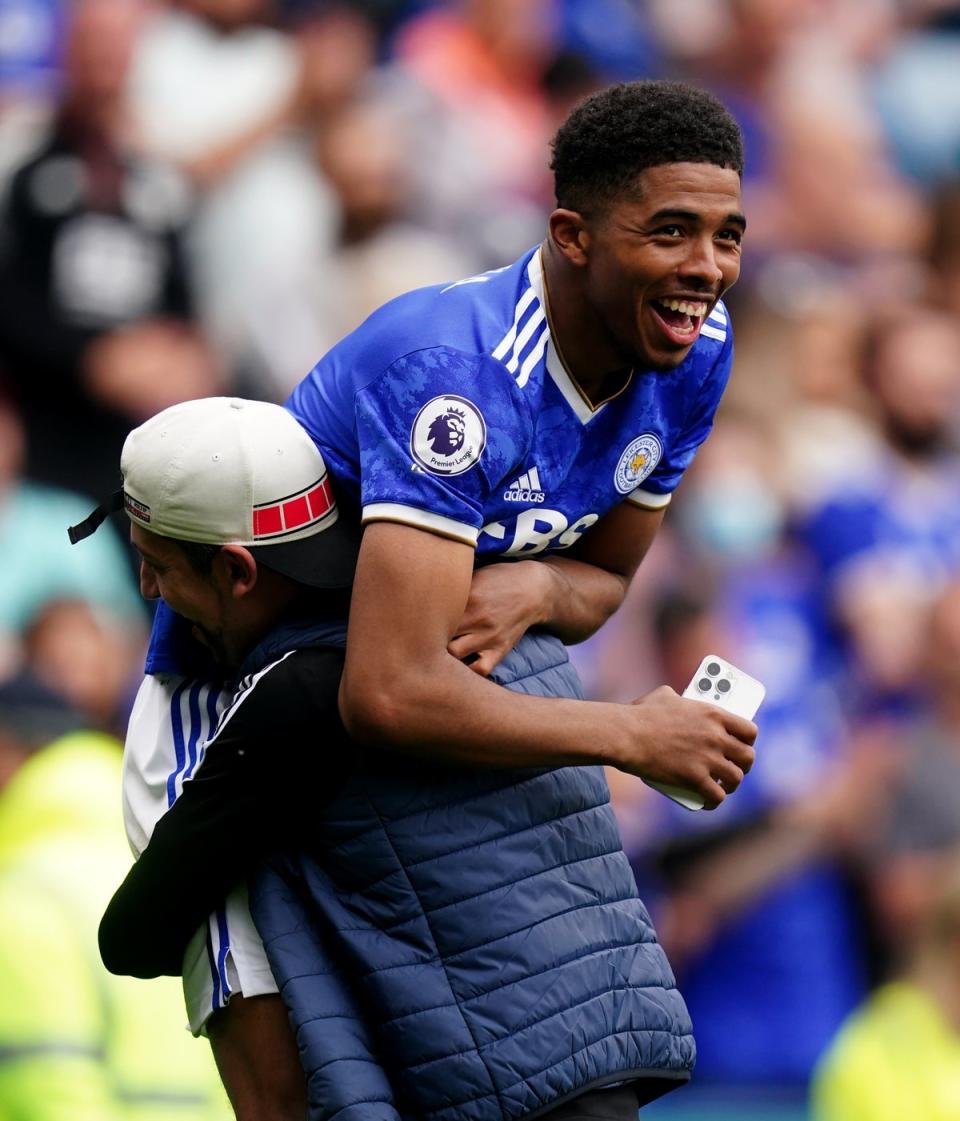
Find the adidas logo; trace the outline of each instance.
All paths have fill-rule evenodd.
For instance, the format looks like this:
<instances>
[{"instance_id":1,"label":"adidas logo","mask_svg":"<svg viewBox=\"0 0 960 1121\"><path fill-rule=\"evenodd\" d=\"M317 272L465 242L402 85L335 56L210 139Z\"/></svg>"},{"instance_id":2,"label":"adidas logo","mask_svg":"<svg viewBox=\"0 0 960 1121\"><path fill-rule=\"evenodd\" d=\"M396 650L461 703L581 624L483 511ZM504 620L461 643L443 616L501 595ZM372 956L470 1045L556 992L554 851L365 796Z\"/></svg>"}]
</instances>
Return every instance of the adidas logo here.
<instances>
[{"instance_id":1,"label":"adidas logo","mask_svg":"<svg viewBox=\"0 0 960 1121\"><path fill-rule=\"evenodd\" d=\"M524 502L543 503L546 497L540 483L538 469L534 466L526 473L510 484L504 493L504 499L509 502Z\"/></svg>"}]
</instances>

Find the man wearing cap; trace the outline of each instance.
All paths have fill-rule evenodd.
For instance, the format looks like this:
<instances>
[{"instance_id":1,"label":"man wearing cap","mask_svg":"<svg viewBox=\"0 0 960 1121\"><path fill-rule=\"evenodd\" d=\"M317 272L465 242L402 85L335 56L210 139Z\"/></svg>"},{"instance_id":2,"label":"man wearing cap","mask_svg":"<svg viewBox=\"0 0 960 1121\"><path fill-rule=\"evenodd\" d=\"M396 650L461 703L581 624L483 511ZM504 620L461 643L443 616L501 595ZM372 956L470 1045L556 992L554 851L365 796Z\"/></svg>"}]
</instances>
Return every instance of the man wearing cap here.
<instances>
[{"instance_id":1,"label":"man wearing cap","mask_svg":"<svg viewBox=\"0 0 960 1121\"><path fill-rule=\"evenodd\" d=\"M606 90L575 110L554 141L558 199L546 241L510 267L395 300L325 356L287 404L323 453L351 515L366 524L358 563L340 705L348 729L371 748L316 822L310 845L256 878L250 899L308 1071L311 1117L383 1121L428 1114L434 1121L532 1118L600 1094L608 1117L623 1116L687 1078L694 1059L689 1020L623 857L598 762L695 791L712 807L738 786L752 762L753 724L660 689L630 706L585 703L560 641L584 639L618 606L680 477L707 433L732 363L731 337L721 295L739 272L741 145L736 125L712 97L672 83L635 83ZM253 526L253 546L304 525L300 491L262 496L269 515ZM200 730L179 748L170 801L190 773L208 696L194 684ZM184 670L183 661L164 662L176 633L159 615L151 671ZM138 736L165 722L175 741L186 704L181 693L172 720L143 701Z\"/></svg>"},{"instance_id":2,"label":"man wearing cap","mask_svg":"<svg viewBox=\"0 0 960 1121\"><path fill-rule=\"evenodd\" d=\"M149 711L159 696L169 701L177 727L177 767L171 774L163 737L128 735L123 784L125 822L132 847L143 860L111 913L122 954L137 936L139 954L169 956L157 970L183 976L190 1028L208 1034L238 1117L282 1119L304 1115L304 1080L282 1005L249 915L241 874L320 808L353 757L336 710L348 598L356 562L358 532L339 517L323 459L300 425L278 405L215 397L167 409L130 433L120 461L124 487L69 534L76 542L95 530L109 510L126 509L132 544L140 556L141 592L165 603L185 624L167 645L152 646L147 667L158 689L141 691L130 727L169 727L172 716ZM188 796L143 856L157 822L184 790ZM289 511L286 527L275 529L279 498ZM311 731L310 751L305 751L305 728Z\"/></svg>"},{"instance_id":3,"label":"man wearing cap","mask_svg":"<svg viewBox=\"0 0 960 1121\"><path fill-rule=\"evenodd\" d=\"M121 491L70 534L77 541L94 530L109 509L124 507L141 564L141 591L178 614L229 680L203 686L175 678L174 692L192 691L187 709L214 705L204 742L185 740L183 778L158 783L154 760L128 757L124 791L128 830L141 856L103 918L100 949L110 970L141 975L183 972L193 1028L205 1022L238 1118L284 1119L303 1115L303 1079L269 971L255 953L237 881L265 855L285 848L253 882L265 903L254 911L262 918L305 852L311 863L292 874L325 879L315 912L298 920L293 941L280 934L276 952L301 958L303 923L309 924L312 1016L322 1024L321 1063L310 1084L311 1117L397 1118L419 1084L424 1103L437 1091L462 1093L476 1073L415 1076L395 1038L398 1002L442 988L427 1001L439 1020L416 1029L425 1047L445 1040L456 1005L443 991L448 959L469 983L517 970L516 947L469 946L479 927L470 913L434 928L431 916L472 882L482 911L502 897L510 914L527 914L546 929L529 935L516 984L536 982L556 957L581 954L589 925L550 929L568 910L561 879L551 893L550 868L557 857L583 866L585 902L605 901L604 966L596 977L614 1007L630 1001L622 982L639 971L669 999L655 1035L669 1037L685 1015L623 856L601 776L568 786L555 778L564 772L445 767L350 744L339 717L337 701L346 625L346 596L356 559L357 536L338 514L321 454L288 412L274 405L212 398L172 407L131 432L123 449ZM586 1090L615 1119L684 1079L689 1055L684 1031L669 1059L627 1065L612 1049L603 1064L622 1076L611 1089ZM492 673L506 688L560 698L577 690L568 662L550 655L538 669L536 640L518 660L507 657ZM549 823L551 832L525 857L525 842L509 847L489 819L512 802L518 815ZM523 1042L536 1068L551 1058L552 1029ZM277 502L299 504L298 525L274 528ZM219 984L235 985L244 996L211 1016ZM364 992L368 966L407 976ZM535 856L547 874L516 880L527 856ZM523 1107L520 1097L510 1108L487 1104L480 1116L499 1117ZM163 681L162 649L153 648L153 673ZM651 1046L645 1030L637 1035L638 1055ZM194 934L221 895L227 902ZM570 1096L544 1089L543 1104ZM580 1020L576 1007L560 1038Z\"/></svg>"}]
</instances>

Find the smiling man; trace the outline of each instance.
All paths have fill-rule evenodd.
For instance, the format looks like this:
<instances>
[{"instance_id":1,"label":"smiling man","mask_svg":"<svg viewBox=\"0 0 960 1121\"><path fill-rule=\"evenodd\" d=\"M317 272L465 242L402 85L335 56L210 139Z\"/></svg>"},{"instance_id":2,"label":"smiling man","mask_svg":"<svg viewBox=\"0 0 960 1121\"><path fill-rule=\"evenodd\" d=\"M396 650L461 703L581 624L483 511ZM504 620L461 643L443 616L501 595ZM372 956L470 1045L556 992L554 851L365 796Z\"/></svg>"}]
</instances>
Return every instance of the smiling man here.
<instances>
[{"instance_id":1,"label":"smiling man","mask_svg":"<svg viewBox=\"0 0 960 1121\"><path fill-rule=\"evenodd\" d=\"M313 1091L321 1101L335 1065L325 1022L316 1018L317 974L301 931L312 913L363 931L351 969L386 1012L381 1037L401 1113L450 1121L469 1118L624 1117L686 1076L694 1058L687 1020L664 959L640 951L625 971L613 945L652 948L650 926L612 919L622 884L612 866L593 865L605 826L595 821L586 845L550 840L559 820L586 820L607 797L589 763L696 790L711 808L736 789L753 760L754 726L660 688L632 705L604 705L547 693L533 675L566 660L559 642L526 632L542 628L568 643L585 639L619 606L681 476L709 431L733 362L731 329L721 297L739 276L741 237L741 132L723 106L705 92L667 81L615 85L580 104L560 129L552 148L557 200L544 242L509 267L399 297L324 355L287 404L308 431L364 524L340 699L346 727L362 742L417 755L433 768L468 767L478 785L452 815L437 810L432 793L399 785L358 816L384 841L383 861L404 867L430 947L398 956L378 939L383 904L337 893L309 858L288 870L284 886L255 891L254 912L293 1021ZM484 815L486 839L456 890L439 889L434 874L437 843L448 853L464 848L474 813ZM479 767L564 767L525 780L523 796L491 802ZM464 968L465 951L488 944L504 971ZM555 892L563 914L544 922L532 900ZM521 685L505 690L486 678L492 670ZM392 1104L358 1115L394 1119Z\"/></svg>"},{"instance_id":2,"label":"smiling man","mask_svg":"<svg viewBox=\"0 0 960 1121\"><path fill-rule=\"evenodd\" d=\"M234 994L266 994L275 978L290 1014L307 1077L311 1121L394 1121L413 1116L442 1121L628 1119L643 1104L686 1080L695 1060L689 1019L622 852L600 763L696 792L712 808L738 787L753 761L754 724L661 688L629 705L585 702L562 645L587 638L616 610L661 521L672 492L710 428L732 364L732 337L721 297L740 271L742 138L729 113L709 94L675 83L639 82L605 89L575 109L554 140L557 202L545 241L509 267L406 295L385 306L323 357L286 405L318 446L335 485L343 518L364 524L352 600L339 708L348 731L367 748L352 784L316 817L311 843L257 876L249 897L274 977L237 911L210 925L210 971L187 988L195 1029ZM184 720L191 721L194 753L214 691L188 677L170 612L160 608L148 672L128 734L128 787L152 786L167 808L190 775ZM252 544L297 530L303 510L290 495L278 494L255 522Z\"/></svg>"},{"instance_id":3,"label":"smiling man","mask_svg":"<svg viewBox=\"0 0 960 1121\"><path fill-rule=\"evenodd\" d=\"M677 82L637 82L604 89L576 108L554 138L553 157L557 202L544 243L509 267L395 299L329 352L295 390L288 405L313 438L366 525L357 576L341 702L347 726L361 739L437 752L445 760L522 764L602 761L651 779L667 771L714 806L741 781L744 757L719 765L700 754L706 727L677 721L678 698L656 692L627 714L576 705L563 715L528 698L505 704L482 677L531 625L545 625L568 643L588 637L616 608L659 526L673 490L709 431L732 364L732 332L721 296L738 278L744 217L740 200L742 145L738 125L712 95ZM475 566L527 558L501 580L499 565L471 580ZM542 753L547 727L553 753Z\"/></svg>"}]
</instances>

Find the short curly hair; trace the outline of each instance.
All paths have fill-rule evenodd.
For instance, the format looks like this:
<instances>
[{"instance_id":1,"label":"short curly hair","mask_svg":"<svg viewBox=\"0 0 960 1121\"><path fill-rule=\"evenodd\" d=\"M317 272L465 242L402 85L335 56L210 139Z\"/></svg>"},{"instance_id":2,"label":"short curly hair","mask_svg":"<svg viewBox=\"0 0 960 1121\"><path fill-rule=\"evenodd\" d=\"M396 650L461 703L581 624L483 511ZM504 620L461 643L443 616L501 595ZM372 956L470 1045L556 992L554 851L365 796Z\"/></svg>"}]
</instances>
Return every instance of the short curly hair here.
<instances>
[{"instance_id":1,"label":"short curly hair","mask_svg":"<svg viewBox=\"0 0 960 1121\"><path fill-rule=\"evenodd\" d=\"M680 162L709 163L743 173L743 142L741 130L729 111L710 93L684 83L662 80L646 80L613 85L586 98L572 111L551 142L557 206L585 213L608 206L615 198L634 192L638 174L651 167Z\"/></svg>"}]
</instances>

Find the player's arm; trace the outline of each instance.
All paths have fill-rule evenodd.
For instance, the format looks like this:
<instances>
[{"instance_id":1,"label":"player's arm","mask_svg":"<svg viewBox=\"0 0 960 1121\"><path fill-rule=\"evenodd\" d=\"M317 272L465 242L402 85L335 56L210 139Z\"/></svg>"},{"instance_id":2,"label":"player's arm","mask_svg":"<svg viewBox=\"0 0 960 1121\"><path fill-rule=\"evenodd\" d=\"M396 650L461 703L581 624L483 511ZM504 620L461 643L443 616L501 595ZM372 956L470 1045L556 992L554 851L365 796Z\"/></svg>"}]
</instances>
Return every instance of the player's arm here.
<instances>
[{"instance_id":1,"label":"player's arm","mask_svg":"<svg viewBox=\"0 0 960 1121\"><path fill-rule=\"evenodd\" d=\"M114 895L101 922L99 933L101 957L110 972L141 977L180 975L184 950L197 928L255 864L287 839L337 790L347 772L352 754L345 746L345 736L337 714L337 693L342 662L340 651L315 649L296 652L266 672L250 693L230 712L192 779L184 784L182 795L157 824L148 846Z\"/></svg>"},{"instance_id":2,"label":"player's arm","mask_svg":"<svg viewBox=\"0 0 960 1121\"><path fill-rule=\"evenodd\" d=\"M353 595L346 663L341 690L341 711L348 729L359 740L460 764L496 766L547 766L606 763L642 777L697 789L712 807L724 799L718 780L729 790L735 789L752 763L755 725L722 710L682 699L668 688L659 689L630 706L528 696L509 691L474 673L447 650L467 605L475 551L468 545L399 523L373 522L364 532Z\"/></svg>"},{"instance_id":3,"label":"player's arm","mask_svg":"<svg viewBox=\"0 0 960 1121\"><path fill-rule=\"evenodd\" d=\"M625 501L604 516L582 536L571 552L537 559L488 565L474 573L466 609L448 649L455 658L468 659L472 671L487 676L530 627L543 627L570 645L591 637L621 605L634 573L650 547L663 518L663 510L649 510Z\"/></svg>"},{"instance_id":4,"label":"player's arm","mask_svg":"<svg viewBox=\"0 0 960 1121\"><path fill-rule=\"evenodd\" d=\"M549 556L543 561L555 576L549 628L569 645L591 637L622 604L634 575L653 542L663 519L664 509L646 509L629 502L622 502L583 534L568 554Z\"/></svg>"}]
</instances>

